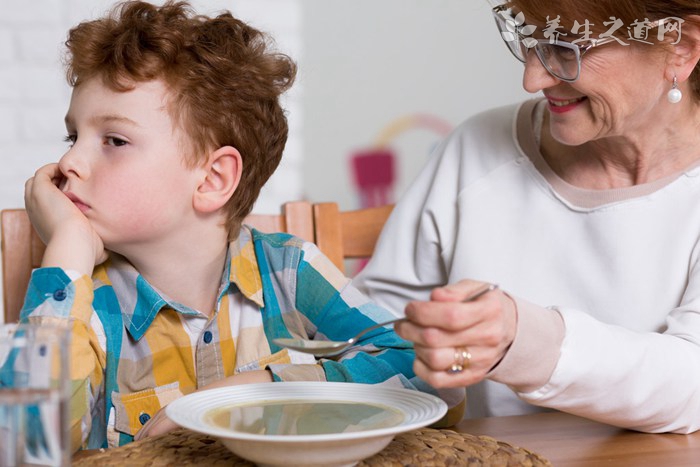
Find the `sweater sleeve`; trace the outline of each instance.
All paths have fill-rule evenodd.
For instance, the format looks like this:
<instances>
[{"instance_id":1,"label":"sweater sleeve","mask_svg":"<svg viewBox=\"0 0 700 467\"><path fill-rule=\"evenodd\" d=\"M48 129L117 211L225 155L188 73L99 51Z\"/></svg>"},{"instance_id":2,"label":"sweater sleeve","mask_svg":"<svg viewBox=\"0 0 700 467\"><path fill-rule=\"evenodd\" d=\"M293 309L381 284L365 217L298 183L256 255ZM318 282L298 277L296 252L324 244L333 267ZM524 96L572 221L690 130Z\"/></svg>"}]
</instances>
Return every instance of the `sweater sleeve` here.
<instances>
[{"instance_id":1,"label":"sweater sleeve","mask_svg":"<svg viewBox=\"0 0 700 467\"><path fill-rule=\"evenodd\" d=\"M565 333L564 321L559 313L555 309L543 308L513 296L517 307L518 319L515 339L501 362L487 374L487 378L506 384L515 390L522 393L536 390L545 385L549 380L559 359L561 346Z\"/></svg>"},{"instance_id":2,"label":"sweater sleeve","mask_svg":"<svg viewBox=\"0 0 700 467\"><path fill-rule=\"evenodd\" d=\"M690 433L700 429L700 374L697 370L700 366L700 301L694 300L668 314L668 329L664 333L650 332L638 332L619 326L602 323L579 309L558 308L566 329L558 360L550 379L542 386L533 390L524 386L518 396L533 404L554 408L610 424L646 432L665 432Z\"/></svg>"}]
</instances>

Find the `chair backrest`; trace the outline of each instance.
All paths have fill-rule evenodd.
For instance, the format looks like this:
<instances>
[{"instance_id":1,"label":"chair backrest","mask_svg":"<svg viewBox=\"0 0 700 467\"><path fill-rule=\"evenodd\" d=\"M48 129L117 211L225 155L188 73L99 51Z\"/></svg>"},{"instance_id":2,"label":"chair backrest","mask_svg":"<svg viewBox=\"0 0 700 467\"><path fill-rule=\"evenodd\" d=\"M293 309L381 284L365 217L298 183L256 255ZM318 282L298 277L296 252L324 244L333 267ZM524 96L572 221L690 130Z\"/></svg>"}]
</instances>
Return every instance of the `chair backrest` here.
<instances>
[{"instance_id":1,"label":"chair backrest","mask_svg":"<svg viewBox=\"0 0 700 467\"><path fill-rule=\"evenodd\" d=\"M346 259L367 259L372 255L379 235L388 217L393 209L393 205L387 205L348 211L340 211L337 203L318 203L313 205L315 232L315 243L341 270L345 270L344 264Z\"/></svg>"},{"instance_id":2,"label":"chair backrest","mask_svg":"<svg viewBox=\"0 0 700 467\"><path fill-rule=\"evenodd\" d=\"M24 209L11 209L0 212L0 219L2 263L3 283L3 302L5 323L17 321L23 302L30 276L33 269L40 266L45 247L32 225Z\"/></svg>"},{"instance_id":3,"label":"chair backrest","mask_svg":"<svg viewBox=\"0 0 700 467\"><path fill-rule=\"evenodd\" d=\"M314 226L312 206L308 201L295 201L282 204L281 214L249 214L244 220L244 224L250 225L263 232L284 232L292 234L305 240L313 242L315 240L314 233Z\"/></svg>"},{"instance_id":4,"label":"chair backrest","mask_svg":"<svg viewBox=\"0 0 700 467\"><path fill-rule=\"evenodd\" d=\"M4 322L14 322L18 320L32 270L40 266L45 247L30 222L25 209L7 209L0 212L0 231L2 258ZM309 241L315 241L312 207L309 202L300 201L284 203L280 215L252 214L246 217L243 222L265 232L287 232Z\"/></svg>"}]
</instances>

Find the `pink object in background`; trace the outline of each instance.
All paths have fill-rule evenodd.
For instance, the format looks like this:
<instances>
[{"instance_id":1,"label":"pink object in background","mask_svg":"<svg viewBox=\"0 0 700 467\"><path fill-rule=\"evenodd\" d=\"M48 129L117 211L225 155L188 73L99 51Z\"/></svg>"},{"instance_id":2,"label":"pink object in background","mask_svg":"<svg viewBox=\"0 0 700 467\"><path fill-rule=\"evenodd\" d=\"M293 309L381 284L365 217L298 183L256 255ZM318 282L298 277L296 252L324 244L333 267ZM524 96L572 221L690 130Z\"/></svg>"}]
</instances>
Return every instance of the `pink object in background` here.
<instances>
[{"instance_id":1,"label":"pink object in background","mask_svg":"<svg viewBox=\"0 0 700 467\"><path fill-rule=\"evenodd\" d=\"M353 180L360 197L360 207L365 208L381 206L394 203L395 163L395 157L393 152L386 148L374 148L356 152L350 158L352 166ZM363 269L368 259L357 260L354 275Z\"/></svg>"},{"instance_id":2,"label":"pink object in background","mask_svg":"<svg viewBox=\"0 0 700 467\"><path fill-rule=\"evenodd\" d=\"M353 180L360 196L360 203L362 208L381 206L394 203L395 165L395 157L393 152L386 148L374 148L356 152L350 157L353 171Z\"/></svg>"},{"instance_id":3,"label":"pink object in background","mask_svg":"<svg viewBox=\"0 0 700 467\"><path fill-rule=\"evenodd\" d=\"M374 143L373 147L357 151L349 157L352 170L352 179L360 199L360 208L375 207L395 203L396 170L397 160L394 153L389 147L393 140L406 131L416 129L427 129L437 134L440 139L448 135L452 129L452 125L439 117L423 113L404 115L393 121L381 130ZM355 274L363 268L368 260L358 260Z\"/></svg>"}]
</instances>

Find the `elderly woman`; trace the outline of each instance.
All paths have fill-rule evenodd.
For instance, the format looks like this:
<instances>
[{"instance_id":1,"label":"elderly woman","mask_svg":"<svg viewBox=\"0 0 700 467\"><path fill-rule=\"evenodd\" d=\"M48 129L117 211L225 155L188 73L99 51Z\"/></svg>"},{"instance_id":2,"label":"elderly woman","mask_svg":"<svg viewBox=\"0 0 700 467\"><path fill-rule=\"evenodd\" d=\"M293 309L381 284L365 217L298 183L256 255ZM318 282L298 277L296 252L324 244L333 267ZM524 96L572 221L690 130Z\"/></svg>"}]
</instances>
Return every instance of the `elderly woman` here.
<instances>
[{"instance_id":1,"label":"elderly woman","mask_svg":"<svg viewBox=\"0 0 700 467\"><path fill-rule=\"evenodd\" d=\"M522 104L488 111L465 122L444 142L390 217L373 260L356 281L378 302L404 312L410 321L396 327L400 335L416 343L416 373L437 387L467 386L468 416L508 415L554 409L641 431L690 433L700 428L700 68L700 3L688 0L517 0L493 9L499 33L515 57L524 63L524 89L545 96ZM463 301L486 283L500 286L472 301Z\"/></svg>"}]
</instances>

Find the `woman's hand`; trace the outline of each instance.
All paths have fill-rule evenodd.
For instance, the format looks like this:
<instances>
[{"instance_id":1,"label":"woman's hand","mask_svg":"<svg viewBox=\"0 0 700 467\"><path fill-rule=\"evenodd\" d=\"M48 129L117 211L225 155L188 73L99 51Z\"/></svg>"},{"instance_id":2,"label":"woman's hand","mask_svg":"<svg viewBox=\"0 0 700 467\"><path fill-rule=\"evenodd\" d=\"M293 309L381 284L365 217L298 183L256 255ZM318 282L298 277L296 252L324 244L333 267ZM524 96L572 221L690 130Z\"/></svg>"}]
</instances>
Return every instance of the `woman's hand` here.
<instances>
[{"instance_id":1,"label":"woman's hand","mask_svg":"<svg viewBox=\"0 0 700 467\"><path fill-rule=\"evenodd\" d=\"M221 387L264 382L272 382L273 378L271 372L264 370L255 370L237 374L210 384L194 392ZM148 437L160 435L171 431L179 427L173 421L168 418L165 412L165 408L162 408L150 419L136 435L134 439L139 440Z\"/></svg>"},{"instance_id":2,"label":"woman's hand","mask_svg":"<svg viewBox=\"0 0 700 467\"><path fill-rule=\"evenodd\" d=\"M42 262L43 267L53 266L76 270L90 276L95 265L108 258L102 240L93 228L87 218L59 188L64 178L56 163L43 166L25 184L25 206L30 219L42 240L47 246Z\"/></svg>"},{"instance_id":3,"label":"woman's hand","mask_svg":"<svg viewBox=\"0 0 700 467\"><path fill-rule=\"evenodd\" d=\"M405 311L408 321L397 324L394 328L400 336L415 343L416 358L414 368L416 375L435 387L452 387L472 385L484 379L485 375L502 359L515 337L517 317L515 304L510 297L498 289L488 293L473 301L463 302L469 296L485 284L469 280L463 280L457 283L434 289L429 302L410 302ZM462 371L450 372L451 365L463 359Z\"/></svg>"}]
</instances>

